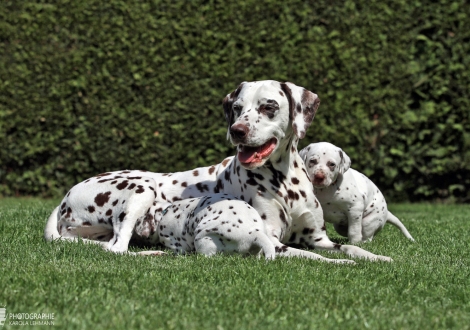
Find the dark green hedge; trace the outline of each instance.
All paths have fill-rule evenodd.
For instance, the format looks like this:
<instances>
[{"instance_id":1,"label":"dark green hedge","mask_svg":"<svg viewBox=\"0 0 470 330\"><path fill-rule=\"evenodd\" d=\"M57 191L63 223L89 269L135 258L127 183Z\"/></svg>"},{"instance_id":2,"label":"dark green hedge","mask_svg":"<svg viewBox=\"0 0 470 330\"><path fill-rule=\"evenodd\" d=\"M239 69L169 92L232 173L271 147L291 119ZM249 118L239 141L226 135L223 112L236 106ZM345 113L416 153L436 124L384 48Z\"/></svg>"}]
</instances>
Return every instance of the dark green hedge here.
<instances>
[{"instance_id":1,"label":"dark green hedge","mask_svg":"<svg viewBox=\"0 0 470 330\"><path fill-rule=\"evenodd\" d=\"M127 168L157 171L179 171L218 162L235 151L224 138L227 132L220 100L242 81L269 79L293 82L319 94L322 104L302 146L314 141L329 141L340 146L351 156L353 167L370 176L391 200L450 198L468 201L469 175L470 21L470 5L465 1L357 1L243 0L239 1L181 0L128 1L116 0L52 0L48 1L2 1L0 7L0 194L59 196L75 183L98 172Z\"/></svg>"}]
</instances>

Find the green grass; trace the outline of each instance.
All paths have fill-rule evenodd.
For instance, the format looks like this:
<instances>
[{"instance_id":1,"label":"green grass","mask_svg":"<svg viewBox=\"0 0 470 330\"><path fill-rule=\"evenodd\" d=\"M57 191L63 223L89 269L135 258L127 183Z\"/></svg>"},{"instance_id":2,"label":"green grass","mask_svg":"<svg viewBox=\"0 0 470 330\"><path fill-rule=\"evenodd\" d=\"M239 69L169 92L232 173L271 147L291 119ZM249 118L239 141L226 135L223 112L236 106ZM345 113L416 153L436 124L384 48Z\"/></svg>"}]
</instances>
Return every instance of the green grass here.
<instances>
[{"instance_id":1,"label":"green grass","mask_svg":"<svg viewBox=\"0 0 470 330\"><path fill-rule=\"evenodd\" d=\"M254 257L220 256L209 258L199 256L135 257L108 253L95 246L66 242L46 243L42 237L44 223L57 201L30 199L5 199L0 201L0 307L6 305L7 313L54 313L54 328L81 329L91 328L100 329L290 329L470 329L470 254L469 249L470 205L393 205L389 208L403 221L417 242L413 244L404 238L397 229L388 224L373 242L361 245L372 252L390 256L396 260L392 263L358 261L356 266L328 264L309 260L280 258L269 263ZM10 319L7 319L5 329L25 327L8 326Z\"/></svg>"}]
</instances>

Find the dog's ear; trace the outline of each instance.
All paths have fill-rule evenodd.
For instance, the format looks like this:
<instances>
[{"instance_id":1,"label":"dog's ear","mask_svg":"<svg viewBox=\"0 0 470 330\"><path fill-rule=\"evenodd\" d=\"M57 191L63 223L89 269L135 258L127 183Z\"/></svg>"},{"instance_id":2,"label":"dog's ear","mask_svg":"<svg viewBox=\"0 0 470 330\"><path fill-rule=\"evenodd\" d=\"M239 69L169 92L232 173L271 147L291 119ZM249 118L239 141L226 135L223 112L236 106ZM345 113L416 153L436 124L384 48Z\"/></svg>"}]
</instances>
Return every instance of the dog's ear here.
<instances>
[{"instance_id":1,"label":"dog's ear","mask_svg":"<svg viewBox=\"0 0 470 330\"><path fill-rule=\"evenodd\" d=\"M289 112L292 123L293 130L297 137L301 139L305 137L306 132L312 121L320 104L320 100L318 96L302 87L297 86L289 82L281 83L281 88L288 100L289 104Z\"/></svg>"},{"instance_id":2,"label":"dog's ear","mask_svg":"<svg viewBox=\"0 0 470 330\"><path fill-rule=\"evenodd\" d=\"M306 159L308 152L307 147L299 151L299 154L302 159L304 163L306 163Z\"/></svg>"},{"instance_id":3,"label":"dog's ear","mask_svg":"<svg viewBox=\"0 0 470 330\"><path fill-rule=\"evenodd\" d=\"M159 222L161 221L163 216L165 215L168 210L168 208L172 206L173 204L169 202L162 200L161 201L157 201L155 205L155 212L154 217L157 222Z\"/></svg>"},{"instance_id":4,"label":"dog's ear","mask_svg":"<svg viewBox=\"0 0 470 330\"><path fill-rule=\"evenodd\" d=\"M344 174L350 167L351 163L351 161L349 157L342 149L338 148L338 150L341 160L339 166L339 172L340 174Z\"/></svg>"},{"instance_id":5,"label":"dog's ear","mask_svg":"<svg viewBox=\"0 0 470 330\"><path fill-rule=\"evenodd\" d=\"M242 89L245 82L242 82L238 87L238 88L231 93L226 96L223 100L223 106L225 118L228 124L227 139L229 139L230 129L230 128L234 123L234 116L232 107L234 102L235 102Z\"/></svg>"}]
</instances>

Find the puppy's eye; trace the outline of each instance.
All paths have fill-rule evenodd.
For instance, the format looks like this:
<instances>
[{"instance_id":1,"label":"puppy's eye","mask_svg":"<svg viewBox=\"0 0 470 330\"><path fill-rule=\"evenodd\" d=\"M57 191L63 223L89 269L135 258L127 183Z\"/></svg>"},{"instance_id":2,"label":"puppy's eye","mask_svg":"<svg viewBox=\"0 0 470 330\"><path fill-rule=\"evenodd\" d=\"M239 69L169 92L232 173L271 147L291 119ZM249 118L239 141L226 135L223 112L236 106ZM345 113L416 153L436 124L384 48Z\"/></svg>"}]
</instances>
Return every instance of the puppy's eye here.
<instances>
[{"instance_id":1,"label":"puppy's eye","mask_svg":"<svg viewBox=\"0 0 470 330\"><path fill-rule=\"evenodd\" d=\"M234 104L233 106L233 110L238 113L242 110L242 106L238 105L239 104Z\"/></svg>"},{"instance_id":2,"label":"puppy's eye","mask_svg":"<svg viewBox=\"0 0 470 330\"><path fill-rule=\"evenodd\" d=\"M274 107L273 106L268 104L268 106L267 104L264 108L265 111L274 111Z\"/></svg>"},{"instance_id":3,"label":"puppy's eye","mask_svg":"<svg viewBox=\"0 0 470 330\"><path fill-rule=\"evenodd\" d=\"M330 162L329 161L328 166L332 167L332 168L336 166L336 164L332 162Z\"/></svg>"},{"instance_id":4,"label":"puppy's eye","mask_svg":"<svg viewBox=\"0 0 470 330\"><path fill-rule=\"evenodd\" d=\"M309 165L314 165L318 164L318 160L316 159L311 159L309 163L311 164Z\"/></svg>"}]
</instances>

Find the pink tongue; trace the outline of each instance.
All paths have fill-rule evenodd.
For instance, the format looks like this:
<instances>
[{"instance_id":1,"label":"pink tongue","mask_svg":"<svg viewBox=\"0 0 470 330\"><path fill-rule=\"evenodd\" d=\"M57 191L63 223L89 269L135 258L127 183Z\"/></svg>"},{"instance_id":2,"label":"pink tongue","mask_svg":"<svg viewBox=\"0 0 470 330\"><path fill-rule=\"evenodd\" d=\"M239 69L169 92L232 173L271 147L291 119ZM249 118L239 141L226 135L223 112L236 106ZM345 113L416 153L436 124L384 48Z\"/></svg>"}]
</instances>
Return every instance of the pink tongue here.
<instances>
[{"instance_id":1,"label":"pink tongue","mask_svg":"<svg viewBox=\"0 0 470 330\"><path fill-rule=\"evenodd\" d=\"M242 150L238 152L238 158L240 162L245 163L249 163L260 162L263 158L268 156L275 148L276 140L272 139L265 144L259 147L250 147L246 146L242 148Z\"/></svg>"},{"instance_id":2,"label":"pink tongue","mask_svg":"<svg viewBox=\"0 0 470 330\"><path fill-rule=\"evenodd\" d=\"M245 147L242 149L243 150L238 152L238 158L241 163L252 163L257 161L255 160L259 157L259 153L256 151L260 148L251 148Z\"/></svg>"}]
</instances>

